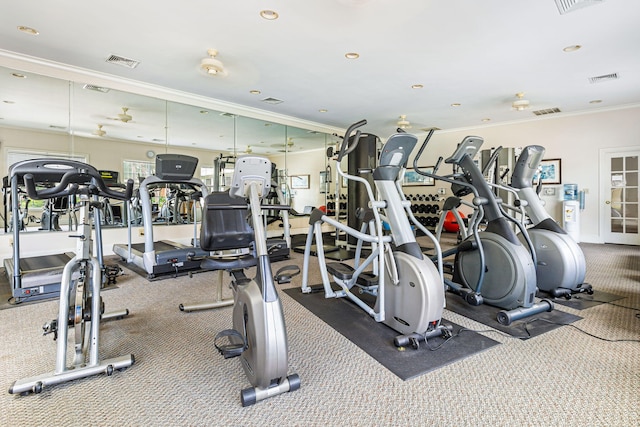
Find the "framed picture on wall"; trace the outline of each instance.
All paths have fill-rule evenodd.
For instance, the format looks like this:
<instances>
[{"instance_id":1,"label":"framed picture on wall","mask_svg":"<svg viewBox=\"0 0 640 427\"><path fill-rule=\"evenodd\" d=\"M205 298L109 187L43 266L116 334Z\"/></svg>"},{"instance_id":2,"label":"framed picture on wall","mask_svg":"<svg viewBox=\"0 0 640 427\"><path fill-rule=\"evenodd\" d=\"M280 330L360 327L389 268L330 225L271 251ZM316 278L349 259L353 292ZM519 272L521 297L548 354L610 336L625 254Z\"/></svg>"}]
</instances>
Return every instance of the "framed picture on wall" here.
<instances>
[{"instance_id":1,"label":"framed picture on wall","mask_svg":"<svg viewBox=\"0 0 640 427\"><path fill-rule=\"evenodd\" d=\"M289 178L291 178L291 188L294 189L309 189L310 187L310 175L306 174L308 175L293 175Z\"/></svg>"},{"instance_id":2,"label":"framed picture on wall","mask_svg":"<svg viewBox=\"0 0 640 427\"><path fill-rule=\"evenodd\" d=\"M542 184L559 184L562 182L561 177L561 159L550 159L546 160L542 160L539 165L538 172L535 174L533 179L534 183L537 183L539 178Z\"/></svg>"},{"instance_id":3,"label":"framed picture on wall","mask_svg":"<svg viewBox=\"0 0 640 427\"><path fill-rule=\"evenodd\" d=\"M435 181L433 178L422 175L416 172L414 169L411 168L406 170L404 175L403 182L403 186L435 186ZM427 167L420 167L420 169L429 172L433 172L434 166L429 166Z\"/></svg>"}]
</instances>

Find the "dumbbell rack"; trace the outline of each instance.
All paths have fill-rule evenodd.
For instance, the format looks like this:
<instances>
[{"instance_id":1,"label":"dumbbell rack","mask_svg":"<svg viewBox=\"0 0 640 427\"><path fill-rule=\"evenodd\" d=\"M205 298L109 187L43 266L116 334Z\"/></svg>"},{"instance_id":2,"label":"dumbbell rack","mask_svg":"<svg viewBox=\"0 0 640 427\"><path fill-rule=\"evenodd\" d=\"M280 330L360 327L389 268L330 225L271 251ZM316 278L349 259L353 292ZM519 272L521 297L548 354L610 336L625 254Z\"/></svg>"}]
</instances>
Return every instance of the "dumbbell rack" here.
<instances>
[{"instance_id":1,"label":"dumbbell rack","mask_svg":"<svg viewBox=\"0 0 640 427\"><path fill-rule=\"evenodd\" d=\"M418 221L428 229L435 229L438 223L441 209L441 198L436 194L406 194L406 198L411 202L411 210Z\"/></svg>"}]
</instances>

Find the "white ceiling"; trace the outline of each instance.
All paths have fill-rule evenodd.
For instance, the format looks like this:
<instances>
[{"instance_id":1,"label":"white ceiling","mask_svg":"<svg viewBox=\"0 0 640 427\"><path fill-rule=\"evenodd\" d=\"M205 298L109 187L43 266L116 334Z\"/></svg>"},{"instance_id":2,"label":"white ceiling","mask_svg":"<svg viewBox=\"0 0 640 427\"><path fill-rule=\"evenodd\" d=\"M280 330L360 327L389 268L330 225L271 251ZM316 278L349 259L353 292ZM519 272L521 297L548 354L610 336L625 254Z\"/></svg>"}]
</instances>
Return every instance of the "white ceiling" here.
<instances>
[{"instance_id":1,"label":"white ceiling","mask_svg":"<svg viewBox=\"0 0 640 427\"><path fill-rule=\"evenodd\" d=\"M415 133L426 127L453 129L537 118L532 111L555 108L566 114L640 104L640 3L636 0L587 1L589 5L561 15L554 0L325 0L321 1L191 0L184 2L152 0L95 2L34 0L9 2L0 13L0 65L7 65L15 54L85 70L248 107L342 129L363 118L370 122L366 130L384 138L394 132L399 115L406 115ZM228 74L223 77L207 76L198 67L208 48L216 48ZM141 62L134 70L104 61L112 54ZM517 92L524 92L532 107L518 112L511 108ZM260 17L259 12L267 8L276 11L280 18L271 22ZM18 25L36 28L40 35L32 36L16 30ZM617 79L591 83L589 78L616 73ZM261 101L271 96L284 102L273 106ZM359 52L359 60L345 59L346 52ZM581 44L582 48L574 52L563 52L563 48ZM422 89L411 89L414 84L424 85Z\"/></svg>"}]
</instances>

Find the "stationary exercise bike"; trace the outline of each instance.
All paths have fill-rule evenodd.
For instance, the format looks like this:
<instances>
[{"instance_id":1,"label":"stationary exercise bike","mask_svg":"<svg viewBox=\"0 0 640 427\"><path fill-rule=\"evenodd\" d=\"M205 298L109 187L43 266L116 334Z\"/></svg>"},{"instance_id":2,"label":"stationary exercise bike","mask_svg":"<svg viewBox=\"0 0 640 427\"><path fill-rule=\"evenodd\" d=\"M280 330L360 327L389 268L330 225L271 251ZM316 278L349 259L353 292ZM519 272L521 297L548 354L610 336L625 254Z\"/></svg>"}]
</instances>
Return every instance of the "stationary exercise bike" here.
<instances>
[{"instance_id":1,"label":"stationary exercise bike","mask_svg":"<svg viewBox=\"0 0 640 427\"><path fill-rule=\"evenodd\" d=\"M592 285L584 283L586 271L586 260L580 247L553 219L544 208L542 203L532 184L534 176L544 155L545 150L542 146L532 145L524 148L517 161L511 177L511 187L518 190L517 194L532 225L527 231L534 247L537 260L536 269L538 289L555 297L563 297L570 299L572 294L583 293L593 294Z\"/></svg>"},{"instance_id":2,"label":"stationary exercise bike","mask_svg":"<svg viewBox=\"0 0 640 427\"><path fill-rule=\"evenodd\" d=\"M375 197L372 188L365 178L343 172L340 165L343 158L355 150L361 134L358 128L367 124L364 120L349 126L336 159L336 169L342 178L356 181L365 186L369 199L370 210L363 216L361 229L357 230L339 222L316 209L311 213L309 230L305 247L302 286L302 293L316 291L308 284L308 273L312 243L315 235L317 255L325 298L346 297L363 309L378 322L382 322L401 334L394 341L398 347L434 336L449 334L448 329L440 323L445 302L443 281L441 273L432 262L424 256L409 222L410 217L418 224L410 209L411 204L404 196L400 186L408 158L417 142L416 136L405 133L398 133L391 136L381 150L378 166L371 172L379 198ZM358 242L354 267L340 262L326 263L322 242L322 226L323 222L356 238ZM356 289L360 294L369 294L375 297L375 306L371 307L355 294ZM364 261L360 262L361 244L370 243L371 253ZM420 225L427 236L432 238L436 251L440 256L440 247L433 235ZM383 218L388 224L391 232L387 235L383 231L382 224ZM332 287L332 281L341 288L335 291Z\"/></svg>"},{"instance_id":3,"label":"stationary exercise bike","mask_svg":"<svg viewBox=\"0 0 640 427\"><path fill-rule=\"evenodd\" d=\"M102 206L97 197L108 197L120 200L130 199L133 188L133 181L129 180L125 192L120 192L109 189L95 168L85 163L64 159L37 159L23 161L12 166L10 172L11 176L23 175L26 191L31 199L48 199L73 195L79 198L81 222L78 227L78 234L70 236L77 239L76 255L65 266L62 274L58 317L43 327L45 334L53 333L57 343L56 364L54 372L16 381L9 389L9 393L40 393L45 387L77 379L104 373L110 376L115 370L125 369L135 362L132 354L100 361L99 355L99 328L104 309L100 293L103 280L100 262L92 255L93 245L90 211L94 211L94 224L99 225L99 211ZM67 352L69 328L74 328L74 360L72 366L67 366ZM40 183L58 183L50 188L36 189L36 181ZM127 315L129 311L125 310L112 316L122 317ZM79 272L78 280L74 279L75 272Z\"/></svg>"},{"instance_id":4,"label":"stationary exercise bike","mask_svg":"<svg viewBox=\"0 0 640 427\"><path fill-rule=\"evenodd\" d=\"M443 252L443 256L455 255L452 279L444 280L450 290L460 295L471 305L479 305L485 303L503 309L497 313L497 322L507 325L517 320L543 312L553 310L553 303L547 299L535 303L536 287L536 274L534 262L528 251L520 242L500 208L498 202L480 170L473 160L483 142L482 137L468 136L459 144L455 151L445 162L457 166L462 170L462 174L440 175L419 168L419 160L433 133L431 130L414 159L414 169L420 174L450 183L457 188L466 188L474 194L473 203L481 214L470 225L472 231L470 235L452 250ZM479 230L480 219L486 221L486 226L483 231Z\"/></svg>"},{"instance_id":5,"label":"stationary exercise bike","mask_svg":"<svg viewBox=\"0 0 640 427\"><path fill-rule=\"evenodd\" d=\"M265 157L246 155L237 158L231 187L228 193L214 192L205 198L200 238L200 244L203 249L214 252L253 247L252 253L242 256L222 258L206 258L202 263L202 268L208 270L225 270L231 273L234 298L233 309L233 329L224 330L215 337L214 343L219 352L226 358L239 357L246 375L252 386L241 391L241 402L244 407L273 396L300 388L300 380L297 374L288 375L288 347L285 323L281 302L275 287L267 246L262 209L290 209L287 205L261 205L261 200L269 193L271 184L271 162ZM276 274L275 280L284 284L300 271L297 266L288 266L280 269ZM255 279L250 279L244 273L244 269L254 266L257 270ZM249 212L251 224L246 221ZM229 344L221 343L225 337Z\"/></svg>"}]
</instances>

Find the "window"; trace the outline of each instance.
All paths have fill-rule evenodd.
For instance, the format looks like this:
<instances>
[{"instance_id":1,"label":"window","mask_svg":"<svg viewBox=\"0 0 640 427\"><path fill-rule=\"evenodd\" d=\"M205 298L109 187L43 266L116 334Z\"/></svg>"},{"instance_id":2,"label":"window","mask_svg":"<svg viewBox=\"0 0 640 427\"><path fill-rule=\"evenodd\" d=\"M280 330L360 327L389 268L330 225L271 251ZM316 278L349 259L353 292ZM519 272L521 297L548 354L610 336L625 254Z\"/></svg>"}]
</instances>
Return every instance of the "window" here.
<instances>
[{"instance_id":1,"label":"window","mask_svg":"<svg viewBox=\"0 0 640 427\"><path fill-rule=\"evenodd\" d=\"M87 163L86 155L71 155L68 153L54 153L43 151L14 151L12 150L7 152L7 164L12 165L18 162L26 160L41 158L62 158Z\"/></svg>"},{"instance_id":2,"label":"window","mask_svg":"<svg viewBox=\"0 0 640 427\"><path fill-rule=\"evenodd\" d=\"M127 182L128 179L132 179L134 182L139 184L142 180L149 176L154 175L155 171L155 162L140 161L128 160L123 160L123 173L122 182Z\"/></svg>"}]
</instances>

